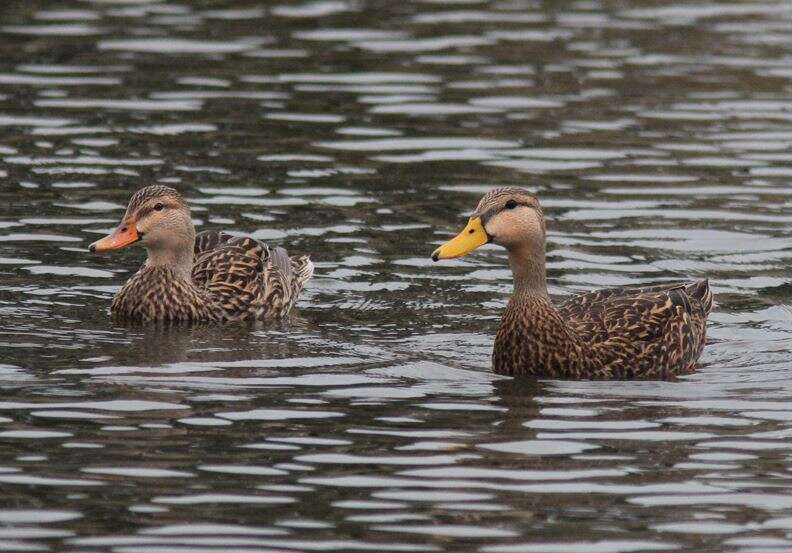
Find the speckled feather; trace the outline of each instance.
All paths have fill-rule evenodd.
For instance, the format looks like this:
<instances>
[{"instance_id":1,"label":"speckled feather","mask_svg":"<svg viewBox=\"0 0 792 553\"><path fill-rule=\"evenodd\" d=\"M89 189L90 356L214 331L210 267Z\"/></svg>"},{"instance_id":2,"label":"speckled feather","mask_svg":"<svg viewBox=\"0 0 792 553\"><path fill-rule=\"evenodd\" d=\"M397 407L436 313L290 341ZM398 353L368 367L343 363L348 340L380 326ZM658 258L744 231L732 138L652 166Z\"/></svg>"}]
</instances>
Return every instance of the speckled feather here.
<instances>
[{"instance_id":1,"label":"speckled feather","mask_svg":"<svg viewBox=\"0 0 792 553\"><path fill-rule=\"evenodd\" d=\"M304 285L313 274L313 265L307 256L286 257L291 261L286 270L272 261L272 249L262 242L249 238L236 238L221 232L205 231L196 235L195 250L196 256L190 283L180 279L170 269L143 266L116 295L111 306L111 311L116 317L144 321L160 320L171 321L257 321L277 319L286 316L294 305Z\"/></svg>"},{"instance_id":2,"label":"speckled feather","mask_svg":"<svg viewBox=\"0 0 792 553\"><path fill-rule=\"evenodd\" d=\"M519 188L509 187L492 190L483 196L472 216L480 217L490 240L500 244L506 239L517 250L515 243L541 246L522 250L530 252L510 261L520 269L520 286L515 280L515 294L509 302L496 337L493 354L493 367L496 372L514 375L576 379L667 379L693 371L706 342L706 320L712 308L712 296L707 280L691 283L672 283L646 287L626 287L606 289L574 296L556 305L547 296L544 271L544 218L540 202L528 192ZM510 209L522 208L521 217L502 215ZM504 235L494 237L488 232L497 219L497 232Z\"/></svg>"},{"instance_id":3,"label":"speckled feather","mask_svg":"<svg viewBox=\"0 0 792 553\"><path fill-rule=\"evenodd\" d=\"M706 320L712 308L712 294L705 279L699 282L630 288L612 288L575 296L555 306L546 296L516 297L511 300L503 317L495 342L493 365L496 372L507 374L557 378L630 379L669 379L692 371L704 347L706 336Z\"/></svg>"},{"instance_id":4,"label":"speckled feather","mask_svg":"<svg viewBox=\"0 0 792 553\"><path fill-rule=\"evenodd\" d=\"M248 237L235 237L221 232L207 231L196 234L194 245L194 261L189 281L170 268L145 265L133 275L115 296L111 305L111 312L119 319L142 321L206 321L210 322L259 321L283 318L290 312L305 284L313 275L313 265L308 256L289 257L284 248L271 248L262 242ZM127 216L140 211L153 198L174 201L187 207L177 190L165 186L155 185L140 190L131 198L127 211Z\"/></svg>"},{"instance_id":5,"label":"speckled feather","mask_svg":"<svg viewBox=\"0 0 792 553\"><path fill-rule=\"evenodd\" d=\"M196 238L196 260L192 273L193 281L207 290L216 302L222 306L227 320L240 319L265 320L284 317L290 311L305 283L313 273L313 266L307 256L289 257L283 248L270 248L260 241L245 237L232 237L224 233L202 232Z\"/></svg>"}]
</instances>

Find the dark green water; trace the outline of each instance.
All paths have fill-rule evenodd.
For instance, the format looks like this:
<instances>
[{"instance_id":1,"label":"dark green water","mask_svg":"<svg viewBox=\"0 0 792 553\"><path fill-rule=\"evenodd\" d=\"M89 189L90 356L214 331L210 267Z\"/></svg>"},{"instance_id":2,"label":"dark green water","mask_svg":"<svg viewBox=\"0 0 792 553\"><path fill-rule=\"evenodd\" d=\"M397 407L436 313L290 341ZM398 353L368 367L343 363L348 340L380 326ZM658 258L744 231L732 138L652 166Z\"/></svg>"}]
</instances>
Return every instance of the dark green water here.
<instances>
[{"instance_id":1,"label":"dark green water","mask_svg":"<svg viewBox=\"0 0 792 553\"><path fill-rule=\"evenodd\" d=\"M0 14L0 550L135 553L333 551L627 552L661 550L768 552L792 549L792 285L792 186L792 3L470 1L261 3L257 2L5 1ZM518 184L538 193L547 213L550 292L561 295L603 286L708 276L718 297L700 372L673 383L524 382L494 377L488 367L492 338L512 283L503 251L490 246L460 261L431 265L428 254L461 226L483 191ZM115 225L132 191L159 181L184 192L202 229L229 229L312 255L317 269L292 323L267 329L129 329L111 324L107 311L112 294L142 261L141 250L91 256L86 246Z\"/></svg>"}]
</instances>

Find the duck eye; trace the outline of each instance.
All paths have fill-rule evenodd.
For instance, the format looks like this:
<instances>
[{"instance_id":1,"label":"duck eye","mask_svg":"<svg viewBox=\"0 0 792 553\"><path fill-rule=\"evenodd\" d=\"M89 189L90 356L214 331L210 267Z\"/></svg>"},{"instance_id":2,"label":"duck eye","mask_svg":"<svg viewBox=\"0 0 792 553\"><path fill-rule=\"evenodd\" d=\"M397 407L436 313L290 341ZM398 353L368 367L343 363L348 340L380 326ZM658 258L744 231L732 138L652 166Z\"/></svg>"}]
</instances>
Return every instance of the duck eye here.
<instances>
[{"instance_id":1,"label":"duck eye","mask_svg":"<svg viewBox=\"0 0 792 553\"><path fill-rule=\"evenodd\" d=\"M518 204L517 203L515 200L508 200L506 204L505 205L505 209L512 209L516 208Z\"/></svg>"},{"instance_id":2,"label":"duck eye","mask_svg":"<svg viewBox=\"0 0 792 553\"><path fill-rule=\"evenodd\" d=\"M154 206L154 210L158 211L162 211L164 209L164 205L162 203L158 203Z\"/></svg>"}]
</instances>

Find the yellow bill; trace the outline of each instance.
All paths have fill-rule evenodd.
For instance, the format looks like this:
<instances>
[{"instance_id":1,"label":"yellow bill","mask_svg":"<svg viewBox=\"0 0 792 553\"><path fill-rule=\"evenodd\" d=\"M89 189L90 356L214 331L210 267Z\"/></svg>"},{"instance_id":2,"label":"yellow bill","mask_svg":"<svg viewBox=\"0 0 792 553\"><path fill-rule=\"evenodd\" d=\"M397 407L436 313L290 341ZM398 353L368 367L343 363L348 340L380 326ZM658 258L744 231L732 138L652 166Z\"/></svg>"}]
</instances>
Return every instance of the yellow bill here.
<instances>
[{"instance_id":1,"label":"yellow bill","mask_svg":"<svg viewBox=\"0 0 792 553\"><path fill-rule=\"evenodd\" d=\"M140 238L133 220L124 221L109 235L91 244L88 249L92 252L102 252L116 250L120 249L137 242Z\"/></svg>"},{"instance_id":2,"label":"yellow bill","mask_svg":"<svg viewBox=\"0 0 792 553\"><path fill-rule=\"evenodd\" d=\"M441 246L434 251L432 255L433 262L441 259L449 259L463 256L483 245L489 242L489 238L484 228L480 217L475 217L470 219L465 229L454 238Z\"/></svg>"}]
</instances>

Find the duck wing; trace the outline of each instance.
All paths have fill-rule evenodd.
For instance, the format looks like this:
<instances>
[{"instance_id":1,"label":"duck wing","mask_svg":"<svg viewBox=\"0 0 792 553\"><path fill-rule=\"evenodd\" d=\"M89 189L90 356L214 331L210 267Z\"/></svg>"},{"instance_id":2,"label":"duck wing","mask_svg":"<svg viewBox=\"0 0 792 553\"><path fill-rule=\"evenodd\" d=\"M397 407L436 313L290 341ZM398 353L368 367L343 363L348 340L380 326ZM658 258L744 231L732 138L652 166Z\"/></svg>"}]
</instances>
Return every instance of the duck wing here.
<instances>
[{"instance_id":1,"label":"duck wing","mask_svg":"<svg viewBox=\"0 0 792 553\"><path fill-rule=\"evenodd\" d=\"M232 320L244 319L263 320L284 317L294 305L304 284L312 276L313 266L307 256L291 259L283 248L271 248L261 241L247 237L234 237L223 232L205 231L196 236L195 247L196 259L193 267L192 278L196 285L205 288L210 294L221 311L223 319ZM294 260L305 260L297 266L301 272L296 272Z\"/></svg>"},{"instance_id":2,"label":"duck wing","mask_svg":"<svg viewBox=\"0 0 792 553\"><path fill-rule=\"evenodd\" d=\"M598 290L573 296L560 303L557 307L561 316L571 324L585 326L589 323L593 323L598 327L602 322L602 313L616 302L623 303L623 300L633 299L637 300L667 297L671 293L675 291L681 291L691 302L700 304L704 316L709 315L712 307L712 296L707 279L692 283L682 282L670 283L641 287L618 287Z\"/></svg>"},{"instance_id":3,"label":"duck wing","mask_svg":"<svg viewBox=\"0 0 792 553\"><path fill-rule=\"evenodd\" d=\"M559 312L576 334L591 347L592 354L598 356L603 365L609 366L616 376L623 378L666 378L672 375L691 370L704 347L706 336L706 320L712 307L712 295L706 280L693 283L677 283L646 287L615 288L597 291L571 298L559 305Z\"/></svg>"}]
</instances>

